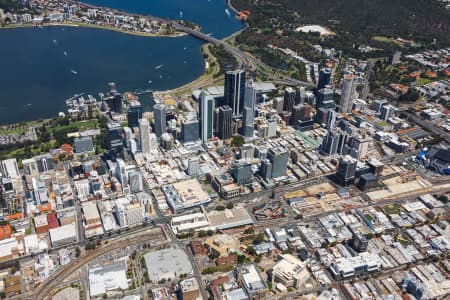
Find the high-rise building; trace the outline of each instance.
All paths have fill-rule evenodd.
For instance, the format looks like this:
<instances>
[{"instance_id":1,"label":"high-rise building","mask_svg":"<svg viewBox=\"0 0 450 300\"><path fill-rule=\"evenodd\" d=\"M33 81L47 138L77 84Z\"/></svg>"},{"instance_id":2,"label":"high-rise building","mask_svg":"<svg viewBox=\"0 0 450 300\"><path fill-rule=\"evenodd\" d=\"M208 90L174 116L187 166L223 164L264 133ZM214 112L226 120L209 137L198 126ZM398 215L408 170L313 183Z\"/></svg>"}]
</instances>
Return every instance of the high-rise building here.
<instances>
[{"instance_id":1,"label":"high-rise building","mask_svg":"<svg viewBox=\"0 0 450 300\"><path fill-rule=\"evenodd\" d=\"M240 185L245 184L252 182L252 176L253 174L251 166L252 166L250 162L244 161L235 161L232 166L230 172L236 183Z\"/></svg>"},{"instance_id":2,"label":"high-rise building","mask_svg":"<svg viewBox=\"0 0 450 300\"><path fill-rule=\"evenodd\" d=\"M130 127L123 127L124 143L125 147L129 149L130 149L131 145L131 141L133 138L133 133Z\"/></svg>"},{"instance_id":3,"label":"high-rise building","mask_svg":"<svg viewBox=\"0 0 450 300\"><path fill-rule=\"evenodd\" d=\"M370 108L378 113L382 112L381 111L381 107L388 104L389 103L387 99L377 99L373 101L370 107Z\"/></svg>"},{"instance_id":4,"label":"high-rise building","mask_svg":"<svg viewBox=\"0 0 450 300\"><path fill-rule=\"evenodd\" d=\"M326 86L330 84L331 80L331 76L332 72L330 68L322 68L319 73L319 78L317 88L319 90L326 87Z\"/></svg>"},{"instance_id":5,"label":"high-rise building","mask_svg":"<svg viewBox=\"0 0 450 300\"><path fill-rule=\"evenodd\" d=\"M123 149L123 140L122 131L123 131L119 123L115 122L112 122L107 124L107 126L108 148L111 156L114 157L120 156L121 153Z\"/></svg>"},{"instance_id":6,"label":"high-rise building","mask_svg":"<svg viewBox=\"0 0 450 300\"><path fill-rule=\"evenodd\" d=\"M181 139L183 143L191 142L195 141L199 139L199 121L196 115L185 115L182 120L181 123Z\"/></svg>"},{"instance_id":7,"label":"high-rise building","mask_svg":"<svg viewBox=\"0 0 450 300\"><path fill-rule=\"evenodd\" d=\"M270 161L272 165L272 172L271 177L273 178L282 176L286 175L288 159L288 153L284 148L280 147L276 148L273 148L269 149L268 154L268 158Z\"/></svg>"},{"instance_id":8,"label":"high-rise building","mask_svg":"<svg viewBox=\"0 0 450 300\"><path fill-rule=\"evenodd\" d=\"M134 170L130 172L129 171L128 177L130 189L131 194L132 193L138 193L143 191L143 180L141 175L138 171Z\"/></svg>"},{"instance_id":9,"label":"high-rise building","mask_svg":"<svg viewBox=\"0 0 450 300\"><path fill-rule=\"evenodd\" d=\"M326 129L329 130L333 130L331 129L335 128L336 122L337 113L333 110L328 110L326 118Z\"/></svg>"},{"instance_id":10,"label":"high-rise building","mask_svg":"<svg viewBox=\"0 0 450 300\"><path fill-rule=\"evenodd\" d=\"M338 182L342 185L346 186L353 183L355 178L356 168L357 164L357 160L352 157L348 155L346 155L340 159L338 169L336 173L336 178Z\"/></svg>"},{"instance_id":11,"label":"high-rise building","mask_svg":"<svg viewBox=\"0 0 450 300\"><path fill-rule=\"evenodd\" d=\"M218 124L218 134L219 138L223 140L230 139L232 136L232 117L233 111L231 107L227 105L219 107L218 119L219 117Z\"/></svg>"},{"instance_id":12,"label":"high-rise building","mask_svg":"<svg viewBox=\"0 0 450 300\"><path fill-rule=\"evenodd\" d=\"M166 132L162 134L160 140L160 144L163 149L168 150L168 151L172 149L174 144L174 137L170 133Z\"/></svg>"},{"instance_id":13,"label":"high-rise building","mask_svg":"<svg viewBox=\"0 0 450 300\"><path fill-rule=\"evenodd\" d=\"M189 157L188 163L187 174L191 176L199 174L200 168L200 162L198 157L191 157L190 159Z\"/></svg>"},{"instance_id":14,"label":"high-rise building","mask_svg":"<svg viewBox=\"0 0 450 300\"><path fill-rule=\"evenodd\" d=\"M282 113L284 104L283 105L284 100L283 97L277 97L273 99L273 110L274 108L277 112L278 113Z\"/></svg>"},{"instance_id":15,"label":"high-rise building","mask_svg":"<svg viewBox=\"0 0 450 300\"><path fill-rule=\"evenodd\" d=\"M333 90L332 90L328 88L322 88L324 89L320 89L317 93L317 108L321 108L332 109L336 106L335 105L333 97Z\"/></svg>"},{"instance_id":16,"label":"high-rise building","mask_svg":"<svg viewBox=\"0 0 450 300\"><path fill-rule=\"evenodd\" d=\"M151 145L150 136L151 131L149 121L146 119L141 119L137 122L139 123L139 127L140 139L141 150L143 154L150 154L150 153L152 149Z\"/></svg>"},{"instance_id":17,"label":"high-rise building","mask_svg":"<svg viewBox=\"0 0 450 300\"><path fill-rule=\"evenodd\" d=\"M364 135L357 136L352 139L352 147L357 150L357 151L354 152L359 154L354 158L361 159L366 158L368 153L369 143L370 139L367 135L363 134Z\"/></svg>"},{"instance_id":18,"label":"high-rise building","mask_svg":"<svg viewBox=\"0 0 450 300\"><path fill-rule=\"evenodd\" d=\"M387 120L395 115L396 109L395 107L389 104L381 107L380 112L380 119L386 122Z\"/></svg>"},{"instance_id":19,"label":"high-rise building","mask_svg":"<svg viewBox=\"0 0 450 300\"><path fill-rule=\"evenodd\" d=\"M304 102L306 94L306 90L305 87L299 87L296 89L295 100L295 105L298 105Z\"/></svg>"},{"instance_id":20,"label":"high-rise building","mask_svg":"<svg viewBox=\"0 0 450 300\"><path fill-rule=\"evenodd\" d=\"M246 137L253 137L254 133L254 119L255 109L257 97L256 89L252 80L246 85L245 90L244 104L243 113L243 135Z\"/></svg>"},{"instance_id":21,"label":"high-rise building","mask_svg":"<svg viewBox=\"0 0 450 300\"><path fill-rule=\"evenodd\" d=\"M329 130L322 143L320 149L323 153L330 155L330 156L336 154L343 154L345 147L350 139L350 135L346 132L339 129L332 129L334 130Z\"/></svg>"},{"instance_id":22,"label":"high-rise building","mask_svg":"<svg viewBox=\"0 0 450 300\"><path fill-rule=\"evenodd\" d=\"M245 144L240 148L239 153L240 151L240 159L246 160L250 160L254 158L255 154L255 146L252 144Z\"/></svg>"},{"instance_id":23,"label":"high-rise building","mask_svg":"<svg viewBox=\"0 0 450 300\"><path fill-rule=\"evenodd\" d=\"M158 138L160 138L162 134L166 132L166 127L167 123L166 116L166 108L164 104L155 104L153 108L154 121L153 119L155 134L156 134Z\"/></svg>"},{"instance_id":24,"label":"high-rise building","mask_svg":"<svg viewBox=\"0 0 450 300\"><path fill-rule=\"evenodd\" d=\"M253 109L249 107L244 107L244 116L243 132L243 136L252 138L254 135L254 109Z\"/></svg>"},{"instance_id":25,"label":"high-rise building","mask_svg":"<svg viewBox=\"0 0 450 300\"><path fill-rule=\"evenodd\" d=\"M402 55L401 51L395 51L389 58L389 63L393 65L394 65L399 63L401 58L401 53Z\"/></svg>"},{"instance_id":26,"label":"high-rise building","mask_svg":"<svg viewBox=\"0 0 450 300\"><path fill-rule=\"evenodd\" d=\"M233 117L237 117L242 115L242 111L244 106L245 76L245 71L241 70L235 70L233 71L228 71L225 73L224 94L224 103L231 107L233 111Z\"/></svg>"},{"instance_id":27,"label":"high-rise building","mask_svg":"<svg viewBox=\"0 0 450 300\"><path fill-rule=\"evenodd\" d=\"M117 92L115 93L114 93L112 101L112 110L117 113L120 114L123 112L123 95Z\"/></svg>"},{"instance_id":28,"label":"high-rise building","mask_svg":"<svg viewBox=\"0 0 450 300\"><path fill-rule=\"evenodd\" d=\"M268 159L263 159L261 165L259 172L262 178L266 179L266 180L271 178L272 176L272 164L270 160Z\"/></svg>"},{"instance_id":29,"label":"high-rise building","mask_svg":"<svg viewBox=\"0 0 450 300\"><path fill-rule=\"evenodd\" d=\"M139 126L138 120L142 118L142 115L144 111L143 107L139 101L135 100L130 102L127 112L128 125L130 128L134 128Z\"/></svg>"},{"instance_id":30,"label":"high-rise building","mask_svg":"<svg viewBox=\"0 0 450 300\"><path fill-rule=\"evenodd\" d=\"M363 252L367 251L368 243L368 241L366 237L360 232L355 232L354 234L353 232L352 242L352 246L355 251L359 252Z\"/></svg>"},{"instance_id":31,"label":"high-rise building","mask_svg":"<svg viewBox=\"0 0 450 300\"><path fill-rule=\"evenodd\" d=\"M203 142L207 141L213 137L214 113L214 98L204 91L200 95L199 116L200 114L200 137Z\"/></svg>"},{"instance_id":32,"label":"high-rise building","mask_svg":"<svg viewBox=\"0 0 450 300\"><path fill-rule=\"evenodd\" d=\"M290 87L287 87L285 90L284 94L283 103L283 111L287 112L291 112L293 107L295 104L295 90Z\"/></svg>"},{"instance_id":33,"label":"high-rise building","mask_svg":"<svg viewBox=\"0 0 450 300\"><path fill-rule=\"evenodd\" d=\"M358 82L357 76L351 75L348 75L344 76L343 81L341 93L340 106L340 111L344 113L351 113L353 104L353 100L355 99L356 95L356 90Z\"/></svg>"}]
</instances>

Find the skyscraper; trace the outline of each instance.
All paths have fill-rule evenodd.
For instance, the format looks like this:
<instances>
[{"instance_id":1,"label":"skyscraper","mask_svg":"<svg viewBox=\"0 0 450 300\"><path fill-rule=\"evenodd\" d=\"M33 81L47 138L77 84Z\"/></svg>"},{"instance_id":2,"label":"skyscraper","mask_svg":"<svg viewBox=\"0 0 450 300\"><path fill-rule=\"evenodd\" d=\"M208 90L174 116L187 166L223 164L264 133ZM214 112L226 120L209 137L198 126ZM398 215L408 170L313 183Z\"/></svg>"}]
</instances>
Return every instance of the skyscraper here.
<instances>
[{"instance_id":1,"label":"skyscraper","mask_svg":"<svg viewBox=\"0 0 450 300\"><path fill-rule=\"evenodd\" d=\"M134 128L139 126L138 120L142 118L142 115L144 111L143 107L139 101L134 100L130 102L127 112L128 125L130 128Z\"/></svg>"},{"instance_id":2,"label":"skyscraper","mask_svg":"<svg viewBox=\"0 0 450 300\"><path fill-rule=\"evenodd\" d=\"M257 96L255 87L252 80L245 87L244 107L243 112L243 135L246 137L253 137L254 131L254 119L256 100Z\"/></svg>"},{"instance_id":3,"label":"skyscraper","mask_svg":"<svg viewBox=\"0 0 450 300\"><path fill-rule=\"evenodd\" d=\"M185 115L181 122L181 139L183 143L191 142L195 141L199 139L199 121L196 115Z\"/></svg>"},{"instance_id":4,"label":"skyscraper","mask_svg":"<svg viewBox=\"0 0 450 300\"><path fill-rule=\"evenodd\" d=\"M328 88L322 88L324 89L320 89L317 93L317 108L323 108L332 109L336 106L335 105L333 97L333 90L332 90Z\"/></svg>"},{"instance_id":5,"label":"skyscraper","mask_svg":"<svg viewBox=\"0 0 450 300\"><path fill-rule=\"evenodd\" d=\"M110 102L110 109L114 112L121 114L123 111L123 98L122 94L119 93L115 91Z\"/></svg>"},{"instance_id":6,"label":"skyscraper","mask_svg":"<svg viewBox=\"0 0 450 300\"><path fill-rule=\"evenodd\" d=\"M200 114L200 137L203 142L208 141L213 136L214 114L214 98L204 91L202 91L200 95L199 116Z\"/></svg>"},{"instance_id":7,"label":"skyscraper","mask_svg":"<svg viewBox=\"0 0 450 300\"><path fill-rule=\"evenodd\" d=\"M153 119L154 124L155 134L156 134L158 138L160 138L162 134L166 132L166 123L167 125L166 116L166 108L164 104L155 104L153 108L154 121Z\"/></svg>"},{"instance_id":8,"label":"skyscraper","mask_svg":"<svg viewBox=\"0 0 450 300\"><path fill-rule=\"evenodd\" d=\"M227 105L226 105L219 107L219 112L218 116L219 120L218 125L218 132L219 138L223 140L230 139L232 135L232 117L233 111L231 107Z\"/></svg>"},{"instance_id":9,"label":"skyscraper","mask_svg":"<svg viewBox=\"0 0 450 300\"><path fill-rule=\"evenodd\" d=\"M295 100L295 105L297 105L303 103L305 99L306 91L305 87L299 87L296 89Z\"/></svg>"},{"instance_id":10,"label":"skyscraper","mask_svg":"<svg viewBox=\"0 0 450 300\"><path fill-rule=\"evenodd\" d=\"M328 110L327 114L326 127L327 130L331 130L335 127L336 123L336 112L333 110Z\"/></svg>"},{"instance_id":11,"label":"skyscraper","mask_svg":"<svg viewBox=\"0 0 450 300\"><path fill-rule=\"evenodd\" d=\"M283 111L288 112L292 112L292 109L295 104L295 91L291 87L287 87L285 90L284 94L283 107Z\"/></svg>"},{"instance_id":12,"label":"skyscraper","mask_svg":"<svg viewBox=\"0 0 450 300\"><path fill-rule=\"evenodd\" d=\"M122 129L119 123L113 122L107 124L107 130L108 146L110 153L110 155L114 157L119 156L123 149L123 144Z\"/></svg>"},{"instance_id":13,"label":"skyscraper","mask_svg":"<svg viewBox=\"0 0 450 300\"><path fill-rule=\"evenodd\" d=\"M233 117L237 117L241 115L244 105L245 76L245 71L241 70L235 70L233 71L228 71L225 73L224 94L224 103L228 105L232 108L233 112Z\"/></svg>"},{"instance_id":14,"label":"skyscraper","mask_svg":"<svg viewBox=\"0 0 450 300\"><path fill-rule=\"evenodd\" d=\"M356 168L357 164L357 160L348 155L346 155L340 159L338 169L336 174L337 180L341 185L347 185L352 184L355 178Z\"/></svg>"},{"instance_id":15,"label":"skyscraper","mask_svg":"<svg viewBox=\"0 0 450 300\"><path fill-rule=\"evenodd\" d=\"M340 103L340 111L344 113L351 113L353 104L353 101L356 97L357 77L353 75L348 75L343 78L343 80Z\"/></svg>"},{"instance_id":16,"label":"skyscraper","mask_svg":"<svg viewBox=\"0 0 450 300\"><path fill-rule=\"evenodd\" d=\"M380 119L386 122L387 120L393 116L394 116L396 109L395 107L389 104L381 107L380 112Z\"/></svg>"},{"instance_id":17,"label":"skyscraper","mask_svg":"<svg viewBox=\"0 0 450 300\"><path fill-rule=\"evenodd\" d=\"M317 88L319 90L325 87L330 84L331 79L331 75L332 73L330 68L322 68L319 73L319 78Z\"/></svg>"},{"instance_id":18,"label":"skyscraper","mask_svg":"<svg viewBox=\"0 0 450 300\"><path fill-rule=\"evenodd\" d=\"M149 154L151 151L150 130L150 125L148 120L146 119L141 119L137 122L139 123L139 127L140 139L141 150L143 154Z\"/></svg>"},{"instance_id":19,"label":"skyscraper","mask_svg":"<svg viewBox=\"0 0 450 300\"><path fill-rule=\"evenodd\" d=\"M286 175L288 158L288 153L284 148L280 147L276 148L273 148L269 149L268 154L268 158L270 161L272 165L272 172L271 177L273 178L282 176Z\"/></svg>"}]
</instances>

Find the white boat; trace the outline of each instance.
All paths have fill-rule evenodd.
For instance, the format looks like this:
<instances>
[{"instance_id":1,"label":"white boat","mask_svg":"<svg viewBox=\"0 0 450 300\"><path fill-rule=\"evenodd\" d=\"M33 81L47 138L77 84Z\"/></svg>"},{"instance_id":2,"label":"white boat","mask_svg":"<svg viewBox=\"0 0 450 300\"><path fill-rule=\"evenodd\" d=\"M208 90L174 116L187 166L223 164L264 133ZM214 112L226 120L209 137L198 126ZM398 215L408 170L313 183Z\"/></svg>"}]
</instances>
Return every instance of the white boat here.
<instances>
[{"instance_id":1,"label":"white boat","mask_svg":"<svg viewBox=\"0 0 450 300\"><path fill-rule=\"evenodd\" d=\"M181 11L179 12L180 18L183 18L183 12Z\"/></svg>"},{"instance_id":2,"label":"white boat","mask_svg":"<svg viewBox=\"0 0 450 300\"><path fill-rule=\"evenodd\" d=\"M64 56L67 56L67 53L68 52L64 51Z\"/></svg>"},{"instance_id":3,"label":"white boat","mask_svg":"<svg viewBox=\"0 0 450 300\"><path fill-rule=\"evenodd\" d=\"M151 84L152 82L152 80L149 80L148 83Z\"/></svg>"},{"instance_id":4,"label":"white boat","mask_svg":"<svg viewBox=\"0 0 450 300\"><path fill-rule=\"evenodd\" d=\"M187 50L187 47L182 48L185 50Z\"/></svg>"},{"instance_id":5,"label":"white boat","mask_svg":"<svg viewBox=\"0 0 450 300\"><path fill-rule=\"evenodd\" d=\"M57 45L57 40L54 39L53 42L53 44Z\"/></svg>"},{"instance_id":6,"label":"white boat","mask_svg":"<svg viewBox=\"0 0 450 300\"><path fill-rule=\"evenodd\" d=\"M160 75L159 78L163 78L163 75Z\"/></svg>"},{"instance_id":7,"label":"white boat","mask_svg":"<svg viewBox=\"0 0 450 300\"><path fill-rule=\"evenodd\" d=\"M71 72L71 73L76 75L77 73L78 75L78 72L72 69Z\"/></svg>"},{"instance_id":8,"label":"white boat","mask_svg":"<svg viewBox=\"0 0 450 300\"><path fill-rule=\"evenodd\" d=\"M163 67L165 65L162 64L155 67L156 70L157 68L157 70Z\"/></svg>"},{"instance_id":9,"label":"white boat","mask_svg":"<svg viewBox=\"0 0 450 300\"><path fill-rule=\"evenodd\" d=\"M231 15L228 9L225 9L225 13L229 16L231 16Z\"/></svg>"}]
</instances>

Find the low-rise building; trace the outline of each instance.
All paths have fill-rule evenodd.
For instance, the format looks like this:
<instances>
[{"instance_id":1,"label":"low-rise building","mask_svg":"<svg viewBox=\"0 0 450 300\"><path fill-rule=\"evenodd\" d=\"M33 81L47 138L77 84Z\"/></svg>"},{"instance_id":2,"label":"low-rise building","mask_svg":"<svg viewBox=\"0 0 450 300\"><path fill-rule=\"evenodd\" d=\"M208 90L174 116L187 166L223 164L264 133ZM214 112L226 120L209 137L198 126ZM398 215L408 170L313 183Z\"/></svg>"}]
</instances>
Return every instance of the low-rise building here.
<instances>
[{"instance_id":1,"label":"low-rise building","mask_svg":"<svg viewBox=\"0 0 450 300\"><path fill-rule=\"evenodd\" d=\"M271 280L272 284L281 283L285 287L292 287L297 289L306 282L310 275L305 265L298 259L292 255L288 254L283 254L285 255L280 255L281 260L272 268L271 272Z\"/></svg>"},{"instance_id":2,"label":"low-rise building","mask_svg":"<svg viewBox=\"0 0 450 300\"><path fill-rule=\"evenodd\" d=\"M70 224L65 225L55 228L49 230L50 235L50 239L53 247L57 247L76 242L77 240L77 233L76 226L75 222Z\"/></svg>"},{"instance_id":3,"label":"low-rise building","mask_svg":"<svg viewBox=\"0 0 450 300\"><path fill-rule=\"evenodd\" d=\"M101 296L106 293L111 291L120 290L118 289L124 290L128 289L128 280L126 274L127 267L127 263L126 258L123 258L113 263L89 269L89 291L91 297L96 297Z\"/></svg>"}]
</instances>

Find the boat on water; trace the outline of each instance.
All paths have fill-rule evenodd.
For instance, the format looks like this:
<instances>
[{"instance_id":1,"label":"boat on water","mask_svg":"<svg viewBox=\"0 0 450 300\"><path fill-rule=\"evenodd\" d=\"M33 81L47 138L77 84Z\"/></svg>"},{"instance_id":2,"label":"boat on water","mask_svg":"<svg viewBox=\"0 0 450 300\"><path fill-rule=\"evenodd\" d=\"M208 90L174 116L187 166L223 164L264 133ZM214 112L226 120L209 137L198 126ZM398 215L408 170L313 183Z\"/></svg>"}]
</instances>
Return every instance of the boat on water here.
<instances>
[{"instance_id":1,"label":"boat on water","mask_svg":"<svg viewBox=\"0 0 450 300\"><path fill-rule=\"evenodd\" d=\"M149 80L148 83L151 84L152 82L152 80Z\"/></svg>"},{"instance_id":2,"label":"boat on water","mask_svg":"<svg viewBox=\"0 0 450 300\"><path fill-rule=\"evenodd\" d=\"M185 50L187 50L187 47L182 48Z\"/></svg>"},{"instance_id":3,"label":"boat on water","mask_svg":"<svg viewBox=\"0 0 450 300\"><path fill-rule=\"evenodd\" d=\"M229 16L231 16L231 15L228 9L225 9L225 13Z\"/></svg>"},{"instance_id":4,"label":"boat on water","mask_svg":"<svg viewBox=\"0 0 450 300\"><path fill-rule=\"evenodd\" d=\"M64 51L64 56L67 56L67 53L68 52Z\"/></svg>"},{"instance_id":5,"label":"boat on water","mask_svg":"<svg viewBox=\"0 0 450 300\"><path fill-rule=\"evenodd\" d=\"M163 67L165 65L162 64L155 67L156 70L157 68L157 70Z\"/></svg>"},{"instance_id":6,"label":"boat on water","mask_svg":"<svg viewBox=\"0 0 450 300\"><path fill-rule=\"evenodd\" d=\"M77 71L72 69L71 72L71 73L75 75L79 73Z\"/></svg>"},{"instance_id":7,"label":"boat on water","mask_svg":"<svg viewBox=\"0 0 450 300\"><path fill-rule=\"evenodd\" d=\"M179 13L180 18L183 18L183 12L181 10Z\"/></svg>"},{"instance_id":8,"label":"boat on water","mask_svg":"<svg viewBox=\"0 0 450 300\"><path fill-rule=\"evenodd\" d=\"M53 44L57 45L57 40L54 39L53 42Z\"/></svg>"}]
</instances>

